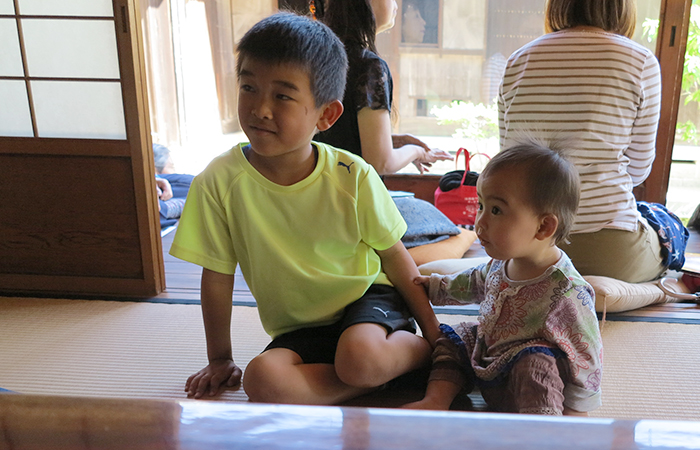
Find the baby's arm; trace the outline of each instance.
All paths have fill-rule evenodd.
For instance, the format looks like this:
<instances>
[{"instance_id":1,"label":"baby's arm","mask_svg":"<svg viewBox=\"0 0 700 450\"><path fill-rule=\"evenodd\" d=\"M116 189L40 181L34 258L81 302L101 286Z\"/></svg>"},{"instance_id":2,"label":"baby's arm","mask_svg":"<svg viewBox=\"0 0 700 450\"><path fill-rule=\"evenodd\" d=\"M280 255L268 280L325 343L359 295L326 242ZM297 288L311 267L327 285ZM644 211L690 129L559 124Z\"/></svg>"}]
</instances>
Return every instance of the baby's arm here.
<instances>
[{"instance_id":1,"label":"baby's arm","mask_svg":"<svg viewBox=\"0 0 700 450\"><path fill-rule=\"evenodd\" d=\"M486 277L490 269L491 263L487 263L474 267L468 269L462 272L446 275L433 273L431 276L420 276L415 279L413 283L422 284L427 292L431 303L436 306L451 305L459 305L479 303L483 300L486 288L485 283Z\"/></svg>"},{"instance_id":2,"label":"baby's arm","mask_svg":"<svg viewBox=\"0 0 700 450\"><path fill-rule=\"evenodd\" d=\"M201 283L201 301L207 346L207 351L209 363L206 367L189 377L186 383L185 390L190 397L201 398L206 395L211 396L216 396L226 387L236 386L240 381L243 372L233 362L230 331L232 308L232 299L234 276L203 269Z\"/></svg>"},{"instance_id":3,"label":"baby's arm","mask_svg":"<svg viewBox=\"0 0 700 450\"><path fill-rule=\"evenodd\" d=\"M433 311L423 286L414 283L414 279L419 278L420 274L414 261L400 240L395 245L386 250L377 252L381 258L383 270L399 292L400 292L419 325L424 336L433 347L440 334L439 323Z\"/></svg>"}]
</instances>

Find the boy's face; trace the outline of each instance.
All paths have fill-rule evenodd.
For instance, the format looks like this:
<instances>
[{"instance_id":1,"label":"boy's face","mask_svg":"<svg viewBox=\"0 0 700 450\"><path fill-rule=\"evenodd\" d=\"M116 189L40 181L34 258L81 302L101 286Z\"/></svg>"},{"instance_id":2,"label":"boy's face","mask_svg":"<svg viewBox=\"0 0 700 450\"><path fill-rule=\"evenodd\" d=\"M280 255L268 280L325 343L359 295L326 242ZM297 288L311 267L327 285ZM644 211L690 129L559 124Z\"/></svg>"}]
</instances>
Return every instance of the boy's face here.
<instances>
[{"instance_id":1,"label":"boy's face","mask_svg":"<svg viewBox=\"0 0 700 450\"><path fill-rule=\"evenodd\" d=\"M240 124L250 142L254 152L263 157L274 157L298 153L303 156L311 152L310 142L323 115L324 108L317 108L311 91L309 75L295 64L284 64L272 65L245 56L240 66L238 110Z\"/></svg>"},{"instance_id":2,"label":"boy's face","mask_svg":"<svg viewBox=\"0 0 700 450\"><path fill-rule=\"evenodd\" d=\"M544 246L551 246L550 240L541 241L535 238L541 224L541 216L534 211L529 202L525 174L516 168L505 168L492 173L487 177L479 177L477 184L477 190L479 198L479 209L475 223L475 229L487 254L494 259L506 260L531 257Z\"/></svg>"}]
</instances>

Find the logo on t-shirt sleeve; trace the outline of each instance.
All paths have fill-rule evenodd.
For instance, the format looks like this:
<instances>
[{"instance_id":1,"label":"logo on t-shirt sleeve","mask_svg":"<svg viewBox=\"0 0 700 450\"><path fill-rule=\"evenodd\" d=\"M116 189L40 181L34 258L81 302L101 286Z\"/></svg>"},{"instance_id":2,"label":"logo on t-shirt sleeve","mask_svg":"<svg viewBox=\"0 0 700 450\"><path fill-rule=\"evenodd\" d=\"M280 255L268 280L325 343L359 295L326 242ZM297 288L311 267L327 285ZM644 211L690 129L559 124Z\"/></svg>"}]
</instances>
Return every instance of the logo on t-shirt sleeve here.
<instances>
[{"instance_id":1,"label":"logo on t-shirt sleeve","mask_svg":"<svg viewBox=\"0 0 700 450\"><path fill-rule=\"evenodd\" d=\"M351 164L347 164L341 161L340 161L336 164L339 166L345 167L350 175L351 171L351 166L355 163L353 162L349 163Z\"/></svg>"}]
</instances>

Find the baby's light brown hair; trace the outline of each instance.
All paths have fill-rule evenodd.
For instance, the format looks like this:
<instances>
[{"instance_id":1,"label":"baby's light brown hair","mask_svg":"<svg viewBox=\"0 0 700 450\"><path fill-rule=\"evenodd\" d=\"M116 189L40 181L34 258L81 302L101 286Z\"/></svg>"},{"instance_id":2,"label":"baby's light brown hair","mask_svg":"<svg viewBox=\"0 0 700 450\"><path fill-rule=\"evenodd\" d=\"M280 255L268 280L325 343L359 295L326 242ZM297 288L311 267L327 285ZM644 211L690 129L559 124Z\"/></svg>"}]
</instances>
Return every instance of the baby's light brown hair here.
<instances>
[{"instance_id":1,"label":"baby's light brown hair","mask_svg":"<svg viewBox=\"0 0 700 450\"><path fill-rule=\"evenodd\" d=\"M554 214L558 220L558 226L553 238L555 244L566 241L574 223L580 196L580 182L578 173L575 167L567 157L562 142L546 145L533 139L526 139L502 151L490 160L481 174L479 178L485 178L494 173L504 169L516 169L524 172L527 185L523 187L529 200L529 206L538 214Z\"/></svg>"}]
</instances>

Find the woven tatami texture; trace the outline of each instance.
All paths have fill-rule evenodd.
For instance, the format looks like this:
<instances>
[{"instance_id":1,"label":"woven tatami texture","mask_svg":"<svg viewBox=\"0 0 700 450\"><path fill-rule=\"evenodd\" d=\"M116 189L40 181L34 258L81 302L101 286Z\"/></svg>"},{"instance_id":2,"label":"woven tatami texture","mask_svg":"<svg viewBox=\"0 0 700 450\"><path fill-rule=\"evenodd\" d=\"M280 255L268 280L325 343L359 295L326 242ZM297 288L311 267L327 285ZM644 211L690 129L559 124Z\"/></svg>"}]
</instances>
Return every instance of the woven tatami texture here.
<instances>
[{"instance_id":1,"label":"woven tatami texture","mask_svg":"<svg viewBox=\"0 0 700 450\"><path fill-rule=\"evenodd\" d=\"M21 393L107 397L184 399L183 387L187 377L206 364L205 340L199 306L127 302L0 298L0 387ZM605 353L603 385L604 405L591 415L595 417L700 420L700 350L700 325L637 322L606 322L603 331ZM235 306L232 327L235 361L243 368L270 341L259 323L256 308ZM231 401L246 401L243 390L225 392L220 399ZM442 314L439 319L449 324L476 318Z\"/></svg>"}]
</instances>

